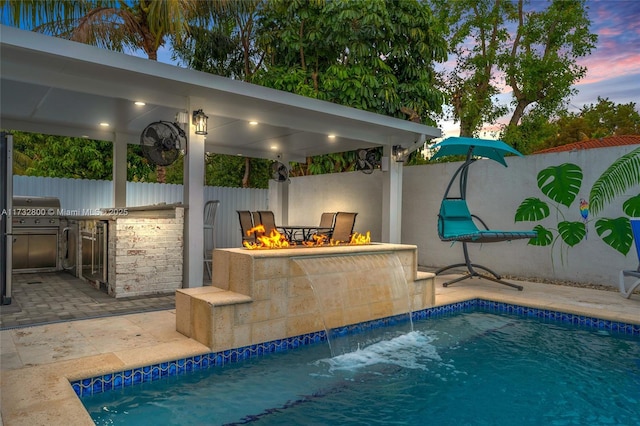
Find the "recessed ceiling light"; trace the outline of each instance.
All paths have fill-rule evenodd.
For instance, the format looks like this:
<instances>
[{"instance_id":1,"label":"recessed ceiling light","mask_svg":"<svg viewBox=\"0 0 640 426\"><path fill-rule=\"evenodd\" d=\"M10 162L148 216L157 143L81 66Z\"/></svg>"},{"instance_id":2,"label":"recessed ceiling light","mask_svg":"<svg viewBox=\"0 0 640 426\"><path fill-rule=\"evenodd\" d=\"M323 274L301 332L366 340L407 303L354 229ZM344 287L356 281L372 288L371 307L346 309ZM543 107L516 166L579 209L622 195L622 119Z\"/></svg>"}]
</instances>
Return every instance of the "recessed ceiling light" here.
<instances>
[{"instance_id":1,"label":"recessed ceiling light","mask_svg":"<svg viewBox=\"0 0 640 426\"><path fill-rule=\"evenodd\" d=\"M329 134L328 137L330 139L335 139L336 135L334 134Z\"/></svg>"},{"instance_id":2,"label":"recessed ceiling light","mask_svg":"<svg viewBox=\"0 0 640 426\"><path fill-rule=\"evenodd\" d=\"M89 138L89 136L87 135L81 135L82 138Z\"/></svg>"},{"instance_id":3,"label":"recessed ceiling light","mask_svg":"<svg viewBox=\"0 0 640 426\"><path fill-rule=\"evenodd\" d=\"M256 121L249 121L249 124L253 126L257 125L259 123Z\"/></svg>"},{"instance_id":4,"label":"recessed ceiling light","mask_svg":"<svg viewBox=\"0 0 640 426\"><path fill-rule=\"evenodd\" d=\"M145 102L139 101L135 101L134 104L140 106L145 106L146 104Z\"/></svg>"},{"instance_id":5,"label":"recessed ceiling light","mask_svg":"<svg viewBox=\"0 0 640 426\"><path fill-rule=\"evenodd\" d=\"M110 126L110 124L106 122L105 122L98 123L101 125L99 126L108 127Z\"/></svg>"},{"instance_id":6,"label":"recessed ceiling light","mask_svg":"<svg viewBox=\"0 0 640 426\"><path fill-rule=\"evenodd\" d=\"M276 150L279 148L275 145L273 145L269 148L272 150Z\"/></svg>"}]
</instances>

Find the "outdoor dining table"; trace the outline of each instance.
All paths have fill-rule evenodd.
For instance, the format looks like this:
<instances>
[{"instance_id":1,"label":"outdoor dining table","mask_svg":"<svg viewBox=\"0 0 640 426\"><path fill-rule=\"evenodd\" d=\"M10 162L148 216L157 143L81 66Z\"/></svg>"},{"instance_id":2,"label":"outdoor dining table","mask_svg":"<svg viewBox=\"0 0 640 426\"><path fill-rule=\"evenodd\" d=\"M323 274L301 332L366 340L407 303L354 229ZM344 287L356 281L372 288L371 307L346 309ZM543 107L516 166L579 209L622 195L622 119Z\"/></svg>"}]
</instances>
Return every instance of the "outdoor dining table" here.
<instances>
[{"instance_id":1,"label":"outdoor dining table","mask_svg":"<svg viewBox=\"0 0 640 426\"><path fill-rule=\"evenodd\" d=\"M288 241L293 242L304 242L312 240L313 235L318 234L329 234L333 231L333 227L320 227L316 225L307 226L305 225L289 225L287 226L278 226L278 229L284 234Z\"/></svg>"}]
</instances>

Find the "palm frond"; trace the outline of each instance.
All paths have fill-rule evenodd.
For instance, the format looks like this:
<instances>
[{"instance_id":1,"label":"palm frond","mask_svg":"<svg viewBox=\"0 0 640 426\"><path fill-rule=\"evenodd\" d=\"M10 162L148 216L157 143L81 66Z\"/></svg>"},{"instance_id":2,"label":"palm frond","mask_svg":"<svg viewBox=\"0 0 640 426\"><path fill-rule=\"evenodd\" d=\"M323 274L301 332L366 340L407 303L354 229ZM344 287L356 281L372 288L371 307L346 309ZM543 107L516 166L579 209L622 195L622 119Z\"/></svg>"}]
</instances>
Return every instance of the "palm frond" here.
<instances>
[{"instance_id":1,"label":"palm frond","mask_svg":"<svg viewBox=\"0 0 640 426\"><path fill-rule=\"evenodd\" d=\"M622 194L630 188L636 185L640 185L640 146L634 150L624 155L614 162L597 180L592 187L589 198L590 208L591 212L595 215L601 211L607 203L611 202L615 197Z\"/></svg>"}]
</instances>

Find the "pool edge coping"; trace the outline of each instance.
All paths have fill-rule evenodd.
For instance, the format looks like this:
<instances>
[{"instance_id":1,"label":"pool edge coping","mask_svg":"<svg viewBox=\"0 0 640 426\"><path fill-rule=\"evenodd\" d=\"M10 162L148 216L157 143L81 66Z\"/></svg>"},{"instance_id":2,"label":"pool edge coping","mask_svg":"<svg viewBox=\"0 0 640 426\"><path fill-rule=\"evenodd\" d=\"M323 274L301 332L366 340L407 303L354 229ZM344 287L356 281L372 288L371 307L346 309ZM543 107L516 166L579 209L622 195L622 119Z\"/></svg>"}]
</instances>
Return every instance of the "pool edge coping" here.
<instances>
[{"instance_id":1,"label":"pool edge coping","mask_svg":"<svg viewBox=\"0 0 640 426\"><path fill-rule=\"evenodd\" d=\"M83 397L119 389L199 370L222 366L274 353L288 351L299 347L326 341L326 331L320 331L222 351L203 353L176 359L164 361L141 367L133 367L89 377L74 379L66 378L79 399ZM589 328L601 329L626 335L640 336L640 322L634 323L604 318L576 309L577 312L569 312L507 301L494 300L484 297L476 296L468 299L439 305L410 313L413 320L424 320L476 309L480 310L531 317L562 323L577 325ZM331 331L346 330L347 334L358 332L363 328L371 329L392 325L408 314L403 314L364 322L337 328Z\"/></svg>"}]
</instances>

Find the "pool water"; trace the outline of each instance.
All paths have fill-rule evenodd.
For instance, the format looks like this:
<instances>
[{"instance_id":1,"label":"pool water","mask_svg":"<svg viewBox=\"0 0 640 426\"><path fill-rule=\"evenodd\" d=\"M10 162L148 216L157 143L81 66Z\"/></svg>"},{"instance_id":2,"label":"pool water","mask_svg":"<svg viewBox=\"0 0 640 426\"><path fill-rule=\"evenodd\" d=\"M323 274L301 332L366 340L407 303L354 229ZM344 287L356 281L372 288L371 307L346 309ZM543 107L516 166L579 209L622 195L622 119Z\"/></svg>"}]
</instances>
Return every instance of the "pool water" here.
<instances>
[{"instance_id":1,"label":"pool water","mask_svg":"<svg viewBox=\"0 0 640 426\"><path fill-rule=\"evenodd\" d=\"M284 353L278 353L233 364L190 373L81 398L96 424L170 425L264 424L268 425L389 424L558 425L610 424L623 425L640 425L640 338L535 319L475 311L414 322L414 331L404 333L405 327L379 329L360 337L360 350L331 358L328 344L316 344Z\"/></svg>"}]
</instances>

